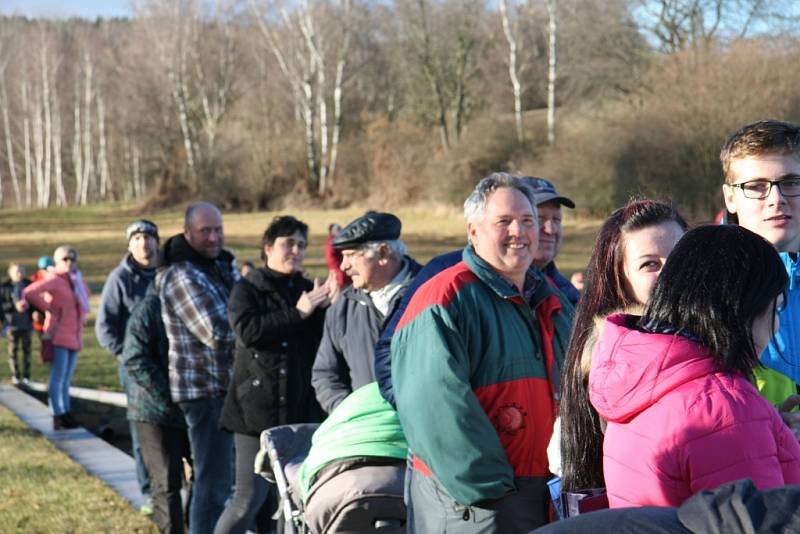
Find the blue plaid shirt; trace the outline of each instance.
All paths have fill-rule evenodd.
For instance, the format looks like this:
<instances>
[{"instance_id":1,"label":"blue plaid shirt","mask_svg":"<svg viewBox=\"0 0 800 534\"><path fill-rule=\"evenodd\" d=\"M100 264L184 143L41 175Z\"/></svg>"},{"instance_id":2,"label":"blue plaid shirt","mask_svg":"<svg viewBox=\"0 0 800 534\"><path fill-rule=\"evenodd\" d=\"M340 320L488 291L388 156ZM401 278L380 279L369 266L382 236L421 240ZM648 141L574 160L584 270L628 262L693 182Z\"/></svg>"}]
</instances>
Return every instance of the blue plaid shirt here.
<instances>
[{"instance_id":1,"label":"blue plaid shirt","mask_svg":"<svg viewBox=\"0 0 800 534\"><path fill-rule=\"evenodd\" d=\"M173 264L164 274L160 292L163 319L169 341L169 372L170 390L173 401L178 402L221 396L226 393L232 368L235 337L228 321L227 306L232 284L240 279L236 267L221 261L215 262L224 284L210 276L190 262L184 261Z\"/></svg>"}]
</instances>

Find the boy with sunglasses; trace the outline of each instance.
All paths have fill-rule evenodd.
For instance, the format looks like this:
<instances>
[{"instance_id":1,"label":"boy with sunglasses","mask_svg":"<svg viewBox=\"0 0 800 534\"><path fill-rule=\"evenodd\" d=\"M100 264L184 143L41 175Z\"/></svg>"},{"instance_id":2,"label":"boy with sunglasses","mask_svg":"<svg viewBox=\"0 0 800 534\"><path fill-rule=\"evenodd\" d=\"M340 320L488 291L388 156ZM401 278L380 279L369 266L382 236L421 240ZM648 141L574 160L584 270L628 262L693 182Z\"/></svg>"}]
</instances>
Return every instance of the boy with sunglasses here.
<instances>
[{"instance_id":1,"label":"boy with sunglasses","mask_svg":"<svg viewBox=\"0 0 800 534\"><path fill-rule=\"evenodd\" d=\"M800 403L797 386L800 381L800 269L798 265L798 252L800 248L800 126L775 120L765 120L746 125L728 138L720 154L725 180L722 189L730 220L760 235L775 246L787 270L790 280L785 303L779 313L780 325L774 340L760 358L766 369L756 370L756 381L763 395L779 406L787 424L800 435L800 413L788 411Z\"/></svg>"}]
</instances>

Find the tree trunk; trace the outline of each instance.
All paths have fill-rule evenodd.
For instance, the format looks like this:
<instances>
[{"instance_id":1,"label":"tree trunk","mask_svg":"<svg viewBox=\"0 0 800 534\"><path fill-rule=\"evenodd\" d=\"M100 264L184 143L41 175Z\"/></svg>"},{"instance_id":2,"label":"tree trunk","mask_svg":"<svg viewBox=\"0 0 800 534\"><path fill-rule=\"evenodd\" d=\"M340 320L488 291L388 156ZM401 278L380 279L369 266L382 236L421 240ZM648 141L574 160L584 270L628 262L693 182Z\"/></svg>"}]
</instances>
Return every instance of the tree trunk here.
<instances>
[{"instance_id":1,"label":"tree trunk","mask_svg":"<svg viewBox=\"0 0 800 534\"><path fill-rule=\"evenodd\" d=\"M100 192L101 198L107 200L111 192L110 176L107 159L107 142L105 128L105 117L104 102L101 94L98 89L97 96L98 130L98 144L99 148L98 157L98 164L100 175Z\"/></svg>"},{"instance_id":2,"label":"tree trunk","mask_svg":"<svg viewBox=\"0 0 800 534\"><path fill-rule=\"evenodd\" d=\"M83 169L82 144L82 131L80 85L80 73L76 72L74 95L73 118L74 124L73 133L72 152L73 166L75 178L75 193L74 202L79 205L82 197L84 172Z\"/></svg>"},{"instance_id":3,"label":"tree trunk","mask_svg":"<svg viewBox=\"0 0 800 534\"><path fill-rule=\"evenodd\" d=\"M556 49L557 25L556 0L548 0L547 6L549 19L548 76L548 90L547 131L547 138L550 145L554 144L556 139L555 134L555 107L556 103L555 99L556 69Z\"/></svg>"},{"instance_id":4,"label":"tree trunk","mask_svg":"<svg viewBox=\"0 0 800 534\"><path fill-rule=\"evenodd\" d=\"M329 170L328 187L331 188L334 181L337 162L339 140L342 127L342 90L344 74L348 58L351 33L351 0L344 0L344 17L343 40L339 50L334 88L334 120L329 165Z\"/></svg>"},{"instance_id":5,"label":"tree trunk","mask_svg":"<svg viewBox=\"0 0 800 534\"><path fill-rule=\"evenodd\" d=\"M2 107L3 125L6 143L7 156L10 176L15 197L16 209L22 209L22 204L21 193L15 164L9 117L9 105L5 81L5 69L0 75L0 97L2 97Z\"/></svg>"},{"instance_id":6,"label":"tree trunk","mask_svg":"<svg viewBox=\"0 0 800 534\"><path fill-rule=\"evenodd\" d=\"M95 192L96 180L92 142L91 104L93 100L93 66L88 51L84 55L84 100L83 117L84 121L83 130L83 149L84 175L82 183L81 200L81 205L86 205L89 199L89 185Z\"/></svg>"},{"instance_id":7,"label":"tree trunk","mask_svg":"<svg viewBox=\"0 0 800 534\"><path fill-rule=\"evenodd\" d=\"M46 207L50 204L51 181L52 157L52 121L50 105L50 92L49 75L47 63L47 51L43 33L42 33L40 55L41 67L42 97L44 120L44 164L42 180L41 206Z\"/></svg>"},{"instance_id":8,"label":"tree trunk","mask_svg":"<svg viewBox=\"0 0 800 534\"><path fill-rule=\"evenodd\" d=\"M62 140L61 111L58 98L57 91L52 91L53 128L52 140L54 159L54 177L56 193L56 204L59 206L67 206L67 200L66 193L63 182L62 155Z\"/></svg>"},{"instance_id":9,"label":"tree trunk","mask_svg":"<svg viewBox=\"0 0 800 534\"><path fill-rule=\"evenodd\" d=\"M34 160L34 181L36 189L36 207L46 207L43 203L44 195L44 127L42 116L42 94L37 92L32 111L33 140Z\"/></svg>"},{"instance_id":10,"label":"tree trunk","mask_svg":"<svg viewBox=\"0 0 800 534\"><path fill-rule=\"evenodd\" d=\"M24 151L25 169L26 201L26 208L32 208L32 166L30 148L31 141L29 108L28 87L28 83L25 78L22 83L23 120Z\"/></svg>"},{"instance_id":11,"label":"tree trunk","mask_svg":"<svg viewBox=\"0 0 800 534\"><path fill-rule=\"evenodd\" d=\"M512 30L510 18L508 11L507 0L500 0L499 5L503 29L509 48L509 61L508 66L514 101L515 119L517 139L520 144L524 143L524 132L521 97L522 89L518 74L517 59L518 38L516 33Z\"/></svg>"}]
</instances>

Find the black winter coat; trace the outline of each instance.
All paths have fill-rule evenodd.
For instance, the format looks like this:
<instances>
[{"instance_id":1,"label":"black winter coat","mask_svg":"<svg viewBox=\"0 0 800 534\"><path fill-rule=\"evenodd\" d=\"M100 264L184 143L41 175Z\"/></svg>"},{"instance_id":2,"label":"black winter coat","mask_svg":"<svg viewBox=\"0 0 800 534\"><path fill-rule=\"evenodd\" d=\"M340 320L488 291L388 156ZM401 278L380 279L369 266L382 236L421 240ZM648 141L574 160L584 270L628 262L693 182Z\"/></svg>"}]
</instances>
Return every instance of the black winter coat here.
<instances>
[{"instance_id":1,"label":"black winter coat","mask_svg":"<svg viewBox=\"0 0 800 534\"><path fill-rule=\"evenodd\" d=\"M231 432L257 436L264 430L277 425L323 421L324 414L316 400L311 384L311 370L322 333L325 309L318 309L304 320L295 306L302 292L313 288L313 284L298 273L287 275L264 268L253 270L248 278L237 283L231 292L228 308L229 321L236 336L236 341L232 381L227 393L220 422L222 428Z\"/></svg>"}]
</instances>

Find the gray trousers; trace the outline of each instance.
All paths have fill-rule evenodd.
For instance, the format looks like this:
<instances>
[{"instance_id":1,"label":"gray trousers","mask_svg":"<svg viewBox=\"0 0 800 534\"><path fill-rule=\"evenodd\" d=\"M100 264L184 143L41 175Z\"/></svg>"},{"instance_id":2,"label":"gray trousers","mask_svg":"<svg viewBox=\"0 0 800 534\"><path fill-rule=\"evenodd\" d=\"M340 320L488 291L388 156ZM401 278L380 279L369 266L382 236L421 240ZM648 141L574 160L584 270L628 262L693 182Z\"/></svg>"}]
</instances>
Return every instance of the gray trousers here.
<instances>
[{"instance_id":1,"label":"gray trousers","mask_svg":"<svg viewBox=\"0 0 800 534\"><path fill-rule=\"evenodd\" d=\"M406 474L406 480L408 485L407 506L407 533L414 534L446 533L451 534L503 534L526 533L548 523L549 507L549 493L546 485L547 477L528 477L515 479L517 492L480 506L464 506L453 500L435 476L426 476L409 467Z\"/></svg>"}]
</instances>

